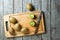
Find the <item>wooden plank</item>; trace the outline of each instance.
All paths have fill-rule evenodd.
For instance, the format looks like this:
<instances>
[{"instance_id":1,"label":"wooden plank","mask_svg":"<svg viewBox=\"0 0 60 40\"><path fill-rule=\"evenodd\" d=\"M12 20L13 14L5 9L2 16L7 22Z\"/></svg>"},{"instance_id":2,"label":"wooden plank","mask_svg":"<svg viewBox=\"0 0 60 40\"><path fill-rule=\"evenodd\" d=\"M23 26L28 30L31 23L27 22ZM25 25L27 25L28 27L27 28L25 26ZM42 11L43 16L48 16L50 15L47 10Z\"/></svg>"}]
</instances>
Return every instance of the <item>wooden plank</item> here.
<instances>
[{"instance_id":1,"label":"wooden plank","mask_svg":"<svg viewBox=\"0 0 60 40\"><path fill-rule=\"evenodd\" d=\"M13 3L14 8L14 12L13 10L14 14L17 13L22 12L22 0L14 0L14 5ZM22 37L16 37L18 38L14 38L14 40L22 40Z\"/></svg>"},{"instance_id":2,"label":"wooden plank","mask_svg":"<svg viewBox=\"0 0 60 40\"><path fill-rule=\"evenodd\" d=\"M39 12L42 6L41 3L43 2L40 0L32 0L32 5L34 6L35 10L39 10Z\"/></svg>"},{"instance_id":3,"label":"wooden plank","mask_svg":"<svg viewBox=\"0 0 60 40\"><path fill-rule=\"evenodd\" d=\"M13 13L17 13L22 12L22 0L13 0ZM22 37L16 37L18 38L14 38L14 40L22 40Z\"/></svg>"},{"instance_id":4,"label":"wooden plank","mask_svg":"<svg viewBox=\"0 0 60 40\"><path fill-rule=\"evenodd\" d=\"M4 36L3 29L3 22L2 24L3 21L3 17L2 19L3 15L3 0L0 0L0 40L3 40Z\"/></svg>"},{"instance_id":5,"label":"wooden plank","mask_svg":"<svg viewBox=\"0 0 60 40\"><path fill-rule=\"evenodd\" d=\"M4 15L10 14L13 13L13 0L4 0ZM13 40L13 38L9 39L7 39L4 35L4 38L3 36L4 40ZM3 31L3 33L4 33L4 32Z\"/></svg>"},{"instance_id":6,"label":"wooden plank","mask_svg":"<svg viewBox=\"0 0 60 40\"><path fill-rule=\"evenodd\" d=\"M14 13L18 13L22 12L22 0L14 0Z\"/></svg>"},{"instance_id":7,"label":"wooden plank","mask_svg":"<svg viewBox=\"0 0 60 40\"><path fill-rule=\"evenodd\" d=\"M42 40L51 40L50 37L50 15L51 17L50 12L50 0L42 0L42 11L44 11L45 19L46 31L46 33L42 35Z\"/></svg>"},{"instance_id":8,"label":"wooden plank","mask_svg":"<svg viewBox=\"0 0 60 40\"><path fill-rule=\"evenodd\" d=\"M31 3L31 0L23 0L23 4L22 2L23 7L22 11L25 12L29 11L26 9L26 5L27 3ZM23 37L23 40L31 40L31 36L25 36L27 37Z\"/></svg>"},{"instance_id":9,"label":"wooden plank","mask_svg":"<svg viewBox=\"0 0 60 40\"><path fill-rule=\"evenodd\" d=\"M55 26L53 30L54 33L51 35L55 34L55 38L54 36L52 37L56 40L60 40L60 0L54 0L56 1L53 0L54 10L54 12L53 12L55 15Z\"/></svg>"},{"instance_id":10,"label":"wooden plank","mask_svg":"<svg viewBox=\"0 0 60 40\"><path fill-rule=\"evenodd\" d=\"M34 6L35 10L39 10L40 11L42 6L41 3L43 2L40 0L32 0L32 5ZM32 36L32 39L30 40L42 40L41 37L41 35L36 35Z\"/></svg>"},{"instance_id":11,"label":"wooden plank","mask_svg":"<svg viewBox=\"0 0 60 40\"><path fill-rule=\"evenodd\" d=\"M56 26L56 17L55 19L56 15L56 11L55 2L57 0L51 0L51 40L57 40L55 39L56 35L55 31L57 30L55 30Z\"/></svg>"}]
</instances>

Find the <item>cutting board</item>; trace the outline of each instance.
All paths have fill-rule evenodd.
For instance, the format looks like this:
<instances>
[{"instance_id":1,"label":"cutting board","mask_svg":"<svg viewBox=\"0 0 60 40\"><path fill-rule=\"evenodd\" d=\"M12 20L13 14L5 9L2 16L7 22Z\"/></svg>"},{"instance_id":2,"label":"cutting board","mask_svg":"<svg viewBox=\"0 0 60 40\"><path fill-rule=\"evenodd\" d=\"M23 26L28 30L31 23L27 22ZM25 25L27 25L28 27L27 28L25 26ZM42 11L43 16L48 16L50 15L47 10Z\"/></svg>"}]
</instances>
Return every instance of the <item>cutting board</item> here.
<instances>
[{"instance_id":1,"label":"cutting board","mask_svg":"<svg viewBox=\"0 0 60 40\"><path fill-rule=\"evenodd\" d=\"M5 15L4 18L4 27L5 35L7 38L16 37L24 36L35 35L35 34L36 27L34 27L30 26L29 22L33 20L37 23L38 17L41 12L35 11L31 12L26 12L13 14ZM13 27L14 29L14 25L9 22L9 18L10 16L16 18L21 26L23 27L27 27L29 29L29 33L28 34L24 34L20 32L16 32L15 30L16 35L12 35L9 33L9 29L7 32L6 27L6 21L8 21L8 28L12 26L13 26L12 29ZM44 16L42 14L41 20L39 25L38 32L36 34L40 34L45 33L45 31L44 20ZM36 19L32 19L28 16L32 13L36 16Z\"/></svg>"}]
</instances>

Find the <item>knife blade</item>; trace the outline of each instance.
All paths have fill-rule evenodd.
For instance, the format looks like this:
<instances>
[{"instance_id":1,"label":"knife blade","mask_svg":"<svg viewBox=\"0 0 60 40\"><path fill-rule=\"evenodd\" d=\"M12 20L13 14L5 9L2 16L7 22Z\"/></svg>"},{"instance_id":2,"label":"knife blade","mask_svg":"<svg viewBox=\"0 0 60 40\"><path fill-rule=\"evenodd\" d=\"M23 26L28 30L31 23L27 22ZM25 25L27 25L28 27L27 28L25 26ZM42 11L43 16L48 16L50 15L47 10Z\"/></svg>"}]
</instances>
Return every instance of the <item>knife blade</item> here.
<instances>
[{"instance_id":1,"label":"knife blade","mask_svg":"<svg viewBox=\"0 0 60 40\"><path fill-rule=\"evenodd\" d=\"M38 32L39 25L41 20L42 13L40 13L38 17L38 19L36 27L35 34Z\"/></svg>"}]
</instances>

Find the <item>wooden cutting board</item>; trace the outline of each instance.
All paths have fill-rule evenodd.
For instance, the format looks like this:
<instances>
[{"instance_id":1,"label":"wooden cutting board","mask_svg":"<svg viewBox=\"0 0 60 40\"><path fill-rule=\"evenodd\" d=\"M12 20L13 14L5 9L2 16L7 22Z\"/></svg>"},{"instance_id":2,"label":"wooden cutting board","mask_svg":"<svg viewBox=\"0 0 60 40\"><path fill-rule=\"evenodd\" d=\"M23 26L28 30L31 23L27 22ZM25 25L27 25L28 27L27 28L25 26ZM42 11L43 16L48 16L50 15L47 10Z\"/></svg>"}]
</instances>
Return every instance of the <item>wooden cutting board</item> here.
<instances>
[{"instance_id":1,"label":"wooden cutting board","mask_svg":"<svg viewBox=\"0 0 60 40\"><path fill-rule=\"evenodd\" d=\"M38 16L41 12L35 11L31 12L25 12L21 13L17 14L19 13L15 14L5 15L4 17L4 27L5 35L7 38L16 37L23 36L34 35L36 28L31 26L30 26L29 22L33 20L28 16L32 13L34 13L34 14L36 17L36 19L33 19L37 24ZM11 26L13 26L14 29L14 25L9 22L9 16L11 16L17 19L20 25L22 25L22 27L27 27L28 28L30 32L28 34L24 34L20 32L17 33L18 32L14 32L17 34L16 35L12 35L8 32L10 31L6 31L6 23L5 22L8 21L8 28ZM44 26L45 28L44 23L44 19L43 15L42 15L39 27L37 34L40 34L45 32L45 29Z\"/></svg>"}]
</instances>

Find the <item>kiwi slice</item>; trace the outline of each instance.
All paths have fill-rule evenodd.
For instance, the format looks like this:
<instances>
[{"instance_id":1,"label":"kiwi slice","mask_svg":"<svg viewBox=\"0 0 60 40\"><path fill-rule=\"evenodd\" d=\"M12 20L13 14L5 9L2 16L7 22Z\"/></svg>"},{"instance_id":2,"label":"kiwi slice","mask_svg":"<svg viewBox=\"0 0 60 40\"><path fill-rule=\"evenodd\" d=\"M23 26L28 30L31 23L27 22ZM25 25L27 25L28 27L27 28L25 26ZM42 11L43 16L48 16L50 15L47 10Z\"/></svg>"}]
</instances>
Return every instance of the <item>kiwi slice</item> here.
<instances>
[{"instance_id":1,"label":"kiwi slice","mask_svg":"<svg viewBox=\"0 0 60 40\"><path fill-rule=\"evenodd\" d=\"M31 21L30 24L30 26L35 26L35 22L33 21Z\"/></svg>"},{"instance_id":2,"label":"kiwi slice","mask_svg":"<svg viewBox=\"0 0 60 40\"><path fill-rule=\"evenodd\" d=\"M34 19L35 15L33 13L29 15L30 17L30 18Z\"/></svg>"}]
</instances>

